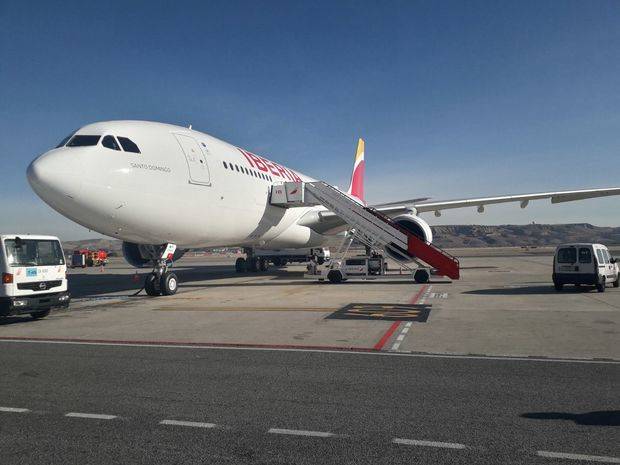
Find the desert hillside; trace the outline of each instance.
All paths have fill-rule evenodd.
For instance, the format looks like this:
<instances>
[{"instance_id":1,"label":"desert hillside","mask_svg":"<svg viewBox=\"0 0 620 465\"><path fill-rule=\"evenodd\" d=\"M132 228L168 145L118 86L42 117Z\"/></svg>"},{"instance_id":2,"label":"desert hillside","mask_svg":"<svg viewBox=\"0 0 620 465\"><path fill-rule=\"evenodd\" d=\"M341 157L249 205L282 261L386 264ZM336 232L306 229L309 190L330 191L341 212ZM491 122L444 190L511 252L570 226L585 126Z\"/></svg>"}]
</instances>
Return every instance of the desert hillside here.
<instances>
[{"instance_id":1,"label":"desert hillside","mask_svg":"<svg viewBox=\"0 0 620 465\"><path fill-rule=\"evenodd\" d=\"M489 247L554 246L563 242L598 242L608 245L620 245L620 227L599 227L584 223L582 224L561 224L553 225L541 224L488 226L474 225L457 225L433 226L434 241L438 246L450 248L477 247ZM65 250L70 251L76 248L106 249L120 254L121 242L114 239L91 239L78 241L68 241L64 242Z\"/></svg>"}]
</instances>

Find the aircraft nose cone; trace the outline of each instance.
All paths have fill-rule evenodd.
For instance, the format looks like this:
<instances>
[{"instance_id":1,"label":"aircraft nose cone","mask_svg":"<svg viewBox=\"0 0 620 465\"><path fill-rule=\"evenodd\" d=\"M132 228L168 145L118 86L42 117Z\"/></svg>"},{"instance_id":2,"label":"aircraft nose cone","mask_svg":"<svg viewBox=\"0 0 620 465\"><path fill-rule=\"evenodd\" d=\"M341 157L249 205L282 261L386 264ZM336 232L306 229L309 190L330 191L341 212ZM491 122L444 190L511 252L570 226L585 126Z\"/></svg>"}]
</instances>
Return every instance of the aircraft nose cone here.
<instances>
[{"instance_id":1,"label":"aircraft nose cone","mask_svg":"<svg viewBox=\"0 0 620 465\"><path fill-rule=\"evenodd\" d=\"M81 171L78 158L71 160L67 155L60 150L55 150L42 155L36 159L28 166L26 175L29 183L34 191L45 201L49 203L56 203L65 199L72 199L79 194L81 187L80 171Z\"/></svg>"}]
</instances>

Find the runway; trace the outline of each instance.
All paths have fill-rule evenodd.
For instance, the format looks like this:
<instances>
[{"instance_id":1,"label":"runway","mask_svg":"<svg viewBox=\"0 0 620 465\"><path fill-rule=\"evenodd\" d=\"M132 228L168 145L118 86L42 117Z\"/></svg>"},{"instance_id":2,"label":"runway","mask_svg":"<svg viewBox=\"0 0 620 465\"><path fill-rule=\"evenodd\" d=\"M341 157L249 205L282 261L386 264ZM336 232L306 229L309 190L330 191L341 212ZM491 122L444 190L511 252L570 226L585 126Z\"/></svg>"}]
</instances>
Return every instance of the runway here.
<instances>
[{"instance_id":1,"label":"runway","mask_svg":"<svg viewBox=\"0 0 620 465\"><path fill-rule=\"evenodd\" d=\"M63 344L2 341L0 373L0 463L293 463L308 464L331 463L516 463L620 463L618 441L620 418L617 391L620 367L616 362L579 362L485 358L458 358L302 351Z\"/></svg>"}]
</instances>

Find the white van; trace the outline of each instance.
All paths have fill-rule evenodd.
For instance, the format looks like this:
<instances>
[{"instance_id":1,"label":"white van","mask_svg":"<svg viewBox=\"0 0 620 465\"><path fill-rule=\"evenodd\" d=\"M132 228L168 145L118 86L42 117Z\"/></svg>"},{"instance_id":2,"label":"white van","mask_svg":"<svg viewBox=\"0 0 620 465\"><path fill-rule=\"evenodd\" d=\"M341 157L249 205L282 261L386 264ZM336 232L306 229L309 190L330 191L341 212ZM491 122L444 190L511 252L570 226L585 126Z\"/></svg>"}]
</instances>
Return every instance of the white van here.
<instances>
[{"instance_id":1,"label":"white van","mask_svg":"<svg viewBox=\"0 0 620 465\"><path fill-rule=\"evenodd\" d=\"M5 316L29 313L34 319L46 317L53 307L65 307L69 305L70 297L68 291L66 273L67 268L62 247L58 238L50 236L18 235L8 235L0 235L0 271L2 275L2 282L0 286L0 317Z\"/></svg>"},{"instance_id":2,"label":"white van","mask_svg":"<svg viewBox=\"0 0 620 465\"><path fill-rule=\"evenodd\" d=\"M584 285L594 285L599 292L604 292L606 284L612 283L614 287L619 287L619 268L614 258L612 258L606 246L601 244L579 243L559 245L556 249L554 259L552 279L556 290L560 292L565 284Z\"/></svg>"}]
</instances>

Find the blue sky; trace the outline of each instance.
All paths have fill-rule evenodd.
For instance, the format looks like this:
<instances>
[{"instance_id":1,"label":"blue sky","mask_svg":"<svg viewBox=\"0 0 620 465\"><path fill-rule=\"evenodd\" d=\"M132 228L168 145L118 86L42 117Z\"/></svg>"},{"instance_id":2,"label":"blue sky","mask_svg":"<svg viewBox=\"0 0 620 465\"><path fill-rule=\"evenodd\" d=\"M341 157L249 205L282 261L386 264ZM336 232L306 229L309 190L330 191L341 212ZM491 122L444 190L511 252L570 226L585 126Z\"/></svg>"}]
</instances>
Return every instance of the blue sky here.
<instances>
[{"instance_id":1,"label":"blue sky","mask_svg":"<svg viewBox=\"0 0 620 465\"><path fill-rule=\"evenodd\" d=\"M620 185L620 1L462 1L210 2L27 2L4 0L0 6L0 139L1 181L0 223L3 231L50 232L70 239L96 236L50 210L30 191L24 175L28 163L74 129L90 122L112 119L143 119L185 124L264 155L313 176L346 188L358 136L366 138L367 198L371 203L426 195L438 199ZM538 201L523 211L515 205L489 207L482 216L473 209L448 211L439 219L426 216L432 224L476 223L589 222L599 225L620 225L620 198L609 198L554 206Z\"/></svg>"}]
</instances>

